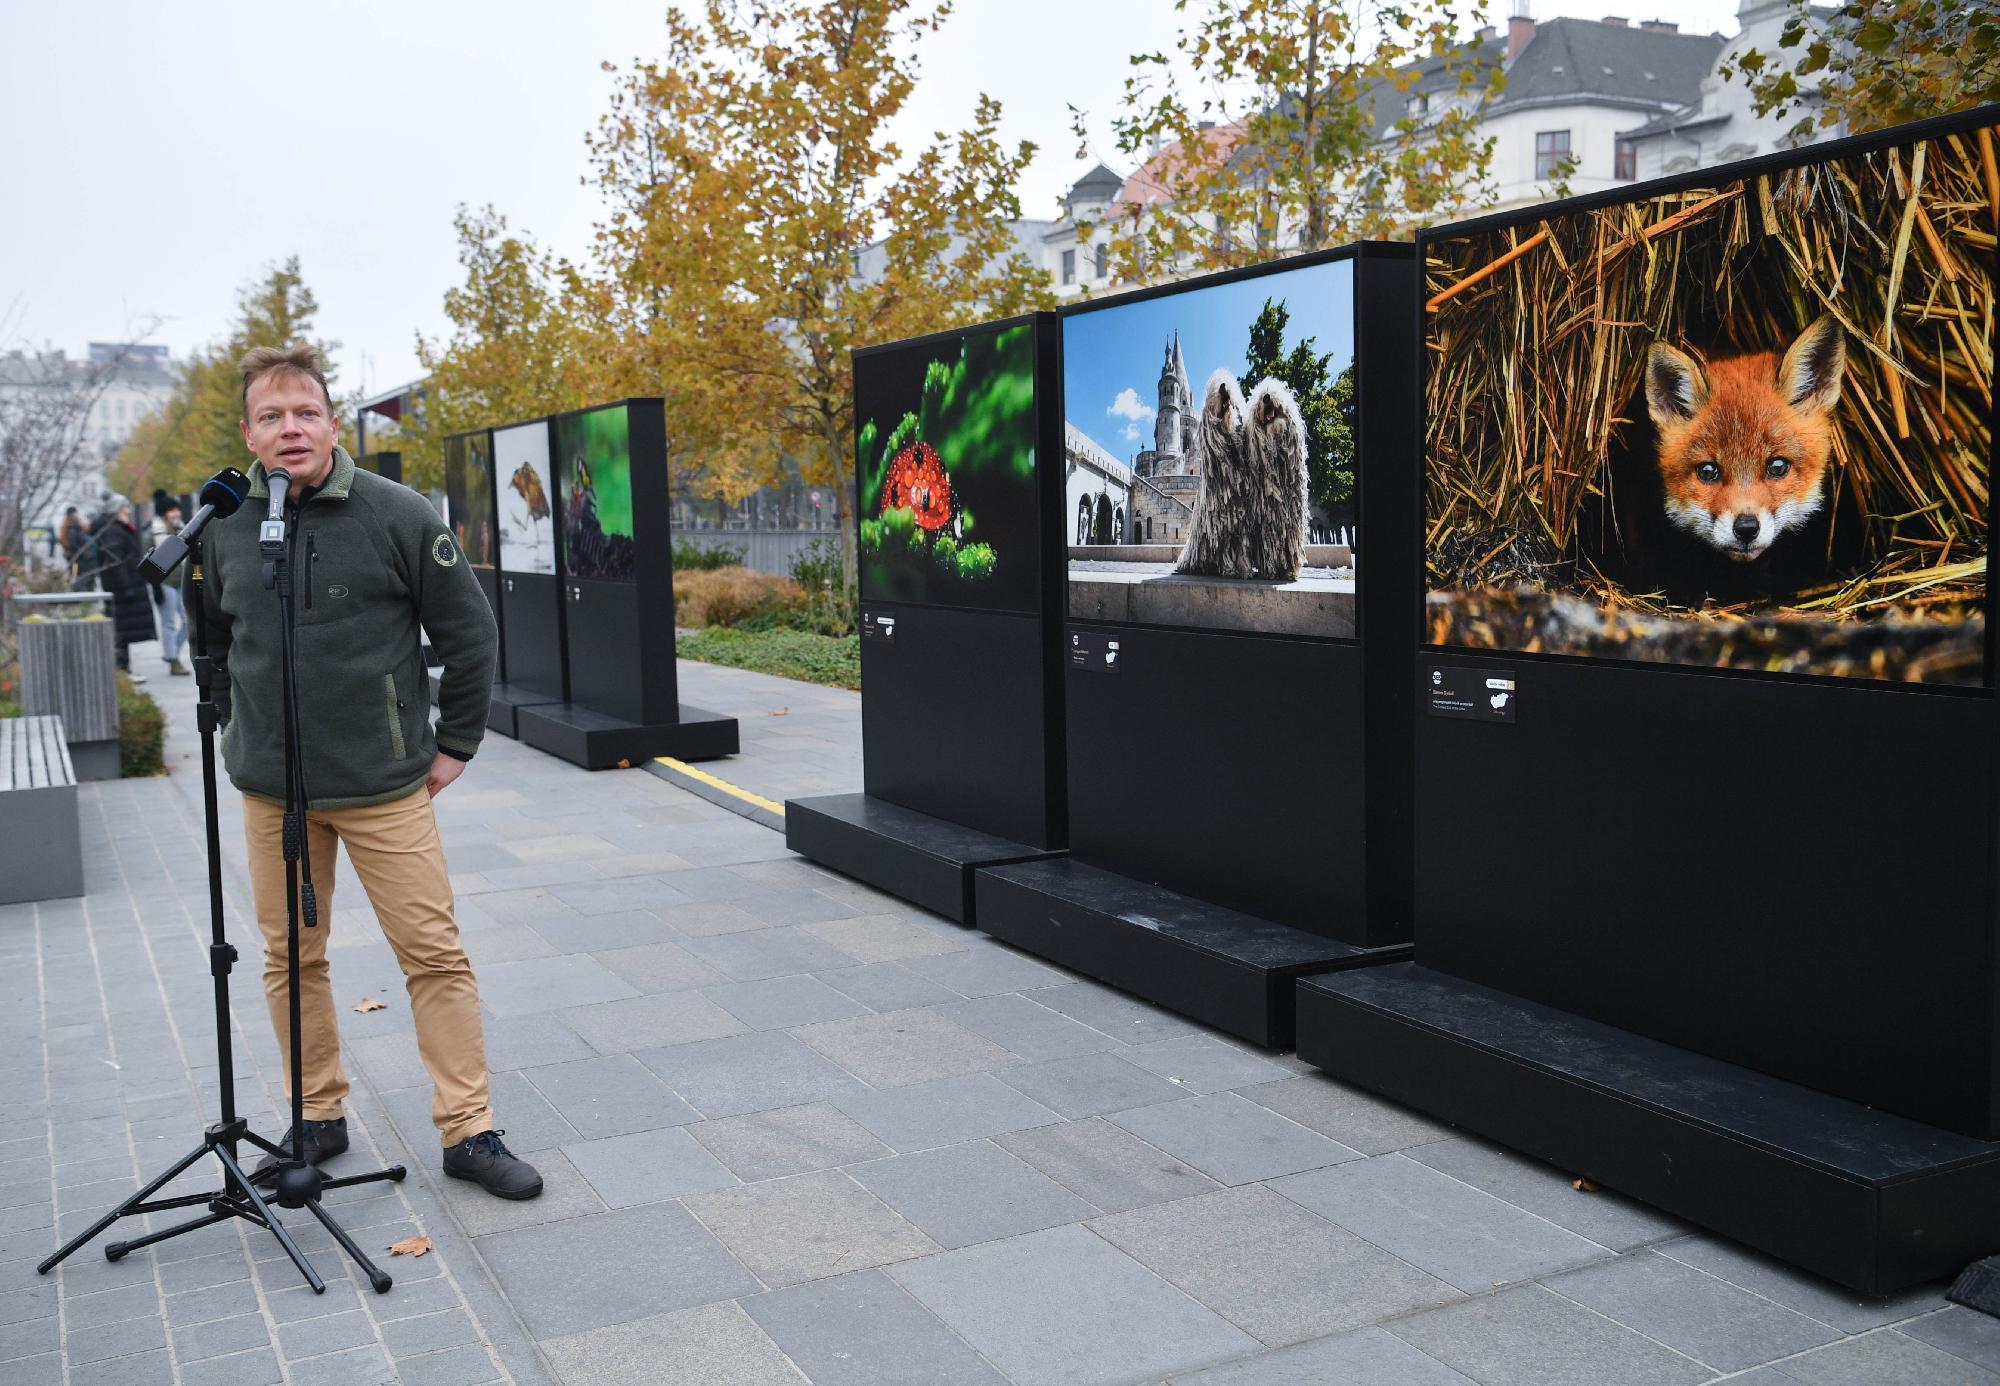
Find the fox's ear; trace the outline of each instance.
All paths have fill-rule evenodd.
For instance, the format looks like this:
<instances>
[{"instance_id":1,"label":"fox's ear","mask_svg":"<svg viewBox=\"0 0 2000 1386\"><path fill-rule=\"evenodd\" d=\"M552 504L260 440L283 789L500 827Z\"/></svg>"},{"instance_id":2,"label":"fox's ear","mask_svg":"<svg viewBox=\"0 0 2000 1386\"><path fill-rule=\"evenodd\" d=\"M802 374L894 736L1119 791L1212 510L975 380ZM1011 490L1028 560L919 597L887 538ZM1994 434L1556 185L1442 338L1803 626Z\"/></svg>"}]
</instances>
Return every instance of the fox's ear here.
<instances>
[{"instance_id":1,"label":"fox's ear","mask_svg":"<svg viewBox=\"0 0 2000 1386\"><path fill-rule=\"evenodd\" d=\"M1649 350L1646 365L1646 395L1650 415L1656 425L1663 428L1688 422L1705 405L1709 386L1698 364L1686 354L1663 343L1654 343Z\"/></svg>"},{"instance_id":2,"label":"fox's ear","mask_svg":"<svg viewBox=\"0 0 2000 1386\"><path fill-rule=\"evenodd\" d=\"M1807 413L1831 410L1839 399L1845 357L1844 336L1837 320L1830 314L1821 317L1808 327L1787 351L1779 368L1777 384L1781 395L1795 408Z\"/></svg>"}]
</instances>

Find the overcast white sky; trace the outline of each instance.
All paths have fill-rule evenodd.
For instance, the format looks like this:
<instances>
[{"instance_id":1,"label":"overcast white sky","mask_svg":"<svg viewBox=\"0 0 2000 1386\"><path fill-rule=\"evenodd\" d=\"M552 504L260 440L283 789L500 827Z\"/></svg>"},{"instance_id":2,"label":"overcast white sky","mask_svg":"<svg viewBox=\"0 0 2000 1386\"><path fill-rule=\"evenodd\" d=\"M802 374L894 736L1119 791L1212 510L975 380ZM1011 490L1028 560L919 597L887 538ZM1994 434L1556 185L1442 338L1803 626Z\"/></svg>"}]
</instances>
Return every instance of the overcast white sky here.
<instances>
[{"instance_id":1,"label":"overcast white sky","mask_svg":"<svg viewBox=\"0 0 2000 1386\"><path fill-rule=\"evenodd\" d=\"M457 204L493 204L544 245L577 258L587 252L597 202L578 182L585 168L584 136L605 106L612 82L599 64L656 52L664 4L624 0L345 0L307 5L275 0L67 0L36 4L0 0L0 116L8 194L0 205L0 335L81 353L87 340L117 339L150 318L176 355L222 335L239 288L271 263L296 253L321 306L320 331L340 343L340 385L387 389L418 374L414 334L443 334L442 294L460 278L450 218ZM982 89L1003 100L1008 139L1033 139L1042 149L1021 191L1025 214L1043 217L1088 162L1077 160L1067 105L1084 107L1104 142L1132 51L1169 48L1178 22L1171 0L958 0L958 12L925 47L923 74L904 124L904 145L963 124ZM1688 31L1735 32L1736 0L1534 1L1534 14L1669 18Z\"/></svg>"}]
</instances>

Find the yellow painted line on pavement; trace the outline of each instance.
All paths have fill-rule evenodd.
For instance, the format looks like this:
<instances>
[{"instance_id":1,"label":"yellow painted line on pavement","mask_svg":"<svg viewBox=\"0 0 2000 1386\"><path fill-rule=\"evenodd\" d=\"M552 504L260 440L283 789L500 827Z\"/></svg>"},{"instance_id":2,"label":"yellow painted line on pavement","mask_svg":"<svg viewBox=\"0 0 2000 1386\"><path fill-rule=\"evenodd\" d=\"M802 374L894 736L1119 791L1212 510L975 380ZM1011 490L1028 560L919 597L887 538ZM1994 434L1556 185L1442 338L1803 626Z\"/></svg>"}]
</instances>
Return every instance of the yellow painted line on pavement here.
<instances>
[{"instance_id":1,"label":"yellow painted line on pavement","mask_svg":"<svg viewBox=\"0 0 2000 1386\"><path fill-rule=\"evenodd\" d=\"M663 756L655 758L657 762L750 804L783 817L785 811L783 805L750 792L677 759Z\"/></svg>"}]
</instances>

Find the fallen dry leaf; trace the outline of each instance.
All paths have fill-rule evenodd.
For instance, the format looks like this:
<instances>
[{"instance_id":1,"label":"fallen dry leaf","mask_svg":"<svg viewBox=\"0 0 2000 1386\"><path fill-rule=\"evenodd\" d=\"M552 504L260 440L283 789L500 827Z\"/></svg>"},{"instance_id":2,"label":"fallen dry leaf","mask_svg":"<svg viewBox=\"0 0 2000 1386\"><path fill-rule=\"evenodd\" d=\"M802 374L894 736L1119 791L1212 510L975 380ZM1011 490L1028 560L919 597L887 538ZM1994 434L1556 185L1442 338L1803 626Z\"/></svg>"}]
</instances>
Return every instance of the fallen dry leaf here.
<instances>
[{"instance_id":1,"label":"fallen dry leaf","mask_svg":"<svg viewBox=\"0 0 2000 1386\"><path fill-rule=\"evenodd\" d=\"M769 716L776 717L784 716L788 715L789 711L788 707L771 710L768 714Z\"/></svg>"},{"instance_id":2,"label":"fallen dry leaf","mask_svg":"<svg viewBox=\"0 0 2000 1386\"><path fill-rule=\"evenodd\" d=\"M631 768L631 761L627 758L621 758L617 763L617 767L622 769Z\"/></svg>"},{"instance_id":3,"label":"fallen dry leaf","mask_svg":"<svg viewBox=\"0 0 2000 1386\"><path fill-rule=\"evenodd\" d=\"M371 997L364 997L359 1004L353 1007L354 1012L364 1013L388 1008L386 1003Z\"/></svg>"},{"instance_id":4,"label":"fallen dry leaf","mask_svg":"<svg viewBox=\"0 0 2000 1386\"><path fill-rule=\"evenodd\" d=\"M393 1255L408 1255L414 1257L420 1257L432 1251L432 1241L426 1236L421 1235L408 1238L389 1244L387 1250Z\"/></svg>"},{"instance_id":5,"label":"fallen dry leaf","mask_svg":"<svg viewBox=\"0 0 2000 1386\"><path fill-rule=\"evenodd\" d=\"M1596 1182L1583 1177L1576 1177L1572 1182L1573 1189L1587 1193L1599 1191L1600 1187Z\"/></svg>"}]
</instances>

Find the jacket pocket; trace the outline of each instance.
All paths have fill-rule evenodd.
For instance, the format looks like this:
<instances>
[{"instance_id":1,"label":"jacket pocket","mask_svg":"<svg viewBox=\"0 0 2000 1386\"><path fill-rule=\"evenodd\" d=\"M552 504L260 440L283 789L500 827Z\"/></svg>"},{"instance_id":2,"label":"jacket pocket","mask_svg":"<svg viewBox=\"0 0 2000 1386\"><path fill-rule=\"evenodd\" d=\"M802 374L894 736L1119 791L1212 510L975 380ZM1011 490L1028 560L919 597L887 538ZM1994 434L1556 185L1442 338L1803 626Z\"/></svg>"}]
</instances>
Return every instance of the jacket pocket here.
<instances>
[{"instance_id":1,"label":"jacket pocket","mask_svg":"<svg viewBox=\"0 0 2000 1386\"><path fill-rule=\"evenodd\" d=\"M390 734L392 755L397 762L405 759L407 754L400 704L394 673L385 673L382 677L386 701L386 712Z\"/></svg>"}]
</instances>

